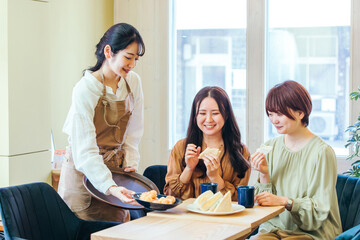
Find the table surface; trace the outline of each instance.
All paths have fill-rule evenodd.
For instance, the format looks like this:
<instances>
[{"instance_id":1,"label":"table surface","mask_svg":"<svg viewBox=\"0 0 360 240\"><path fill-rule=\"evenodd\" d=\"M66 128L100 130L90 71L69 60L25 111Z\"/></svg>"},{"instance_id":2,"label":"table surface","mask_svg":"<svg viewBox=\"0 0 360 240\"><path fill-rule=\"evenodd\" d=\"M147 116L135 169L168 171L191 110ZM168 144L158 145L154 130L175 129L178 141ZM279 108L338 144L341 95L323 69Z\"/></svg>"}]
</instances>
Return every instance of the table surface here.
<instances>
[{"instance_id":1,"label":"table surface","mask_svg":"<svg viewBox=\"0 0 360 240\"><path fill-rule=\"evenodd\" d=\"M278 215L286 209L282 206L277 206L265 207L256 205L252 208L247 208L240 212L233 214L218 216L205 215L191 212L187 211L187 205L188 205L194 202L195 198L191 198L184 201L183 203L176 207L163 212L157 211L147 213L148 216L156 216L163 217L180 219L189 220L204 221L208 222L221 223L235 224L249 226L252 228L256 228L262 223Z\"/></svg>"},{"instance_id":2,"label":"table surface","mask_svg":"<svg viewBox=\"0 0 360 240\"><path fill-rule=\"evenodd\" d=\"M189 238L194 239L233 239L244 238L249 235L252 231L262 223L274 217L283 212L285 208L281 206L264 207L260 206L254 206L254 208L249 208L237 213L226 215L205 215L191 212L187 210L187 205L191 204L196 199L192 198L186 200L177 207L163 211L158 211L148 212L147 216L91 234L91 240L98 240L137 239L185 239Z\"/></svg>"},{"instance_id":3,"label":"table surface","mask_svg":"<svg viewBox=\"0 0 360 240\"><path fill-rule=\"evenodd\" d=\"M109 228L95 233L91 234L91 240L104 240L127 239L155 239L174 240L193 239L237 239L245 235L248 235L251 231L250 227L230 224L212 223L201 221L190 220L160 217L147 216L132 221Z\"/></svg>"}]
</instances>

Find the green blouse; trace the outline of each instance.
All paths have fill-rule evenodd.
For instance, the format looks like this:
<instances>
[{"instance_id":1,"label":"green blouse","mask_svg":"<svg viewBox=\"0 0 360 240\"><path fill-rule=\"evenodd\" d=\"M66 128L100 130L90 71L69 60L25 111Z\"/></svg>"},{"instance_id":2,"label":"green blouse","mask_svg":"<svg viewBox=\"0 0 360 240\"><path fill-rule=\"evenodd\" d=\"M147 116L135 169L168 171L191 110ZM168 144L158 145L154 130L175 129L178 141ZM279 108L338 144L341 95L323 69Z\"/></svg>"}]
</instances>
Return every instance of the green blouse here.
<instances>
[{"instance_id":1,"label":"green blouse","mask_svg":"<svg viewBox=\"0 0 360 240\"><path fill-rule=\"evenodd\" d=\"M283 135L264 143L274 148L266 155L269 171L270 179L270 183L261 185L258 181L255 185L255 194L266 191L279 196L285 196L294 200L291 212L286 210L278 216L262 224L259 229L260 232L272 232L279 229L296 234L307 234L317 240L333 239L342 232L341 222L336 194L337 166L336 157L333 149L317 136L315 136L300 150L295 152L288 149L284 143L284 137Z\"/></svg>"}]
</instances>

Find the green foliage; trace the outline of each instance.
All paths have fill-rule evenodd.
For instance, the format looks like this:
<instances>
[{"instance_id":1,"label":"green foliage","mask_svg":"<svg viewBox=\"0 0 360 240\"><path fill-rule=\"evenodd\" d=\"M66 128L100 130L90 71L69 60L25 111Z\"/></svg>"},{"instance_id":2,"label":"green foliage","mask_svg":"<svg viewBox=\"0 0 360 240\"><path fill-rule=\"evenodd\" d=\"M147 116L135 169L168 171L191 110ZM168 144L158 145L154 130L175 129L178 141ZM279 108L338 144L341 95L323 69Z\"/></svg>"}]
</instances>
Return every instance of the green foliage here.
<instances>
[{"instance_id":1,"label":"green foliage","mask_svg":"<svg viewBox=\"0 0 360 240\"><path fill-rule=\"evenodd\" d=\"M346 148L351 147L352 151L346 159L347 160L351 160L358 159L351 164L351 168L342 174L349 176L351 176L360 177L360 124L360 115L359 115L356 122L352 125L347 128L345 132L349 132L349 139L348 139L346 144L345 145ZM350 99L353 100L357 101L360 97L360 85L358 88L358 92L354 92L350 93Z\"/></svg>"}]
</instances>

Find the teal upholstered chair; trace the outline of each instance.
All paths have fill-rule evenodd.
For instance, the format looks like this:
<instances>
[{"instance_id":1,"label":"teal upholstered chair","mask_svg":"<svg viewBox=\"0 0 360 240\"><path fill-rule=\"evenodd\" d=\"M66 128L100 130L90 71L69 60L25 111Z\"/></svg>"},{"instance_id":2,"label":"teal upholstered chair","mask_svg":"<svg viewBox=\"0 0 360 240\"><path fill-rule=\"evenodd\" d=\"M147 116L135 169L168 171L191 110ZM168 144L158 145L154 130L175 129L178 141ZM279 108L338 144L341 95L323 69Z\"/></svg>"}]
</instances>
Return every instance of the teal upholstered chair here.
<instances>
[{"instance_id":1,"label":"teal upholstered chair","mask_svg":"<svg viewBox=\"0 0 360 240\"><path fill-rule=\"evenodd\" d=\"M148 167L147 167L144 172L143 175L144 176L151 180L151 181L155 183L155 184L158 188L160 192L160 194L163 194L163 192L165 184L165 179L167 172L167 166L165 165L153 165Z\"/></svg>"},{"instance_id":2,"label":"teal upholstered chair","mask_svg":"<svg viewBox=\"0 0 360 240\"><path fill-rule=\"evenodd\" d=\"M338 175L336 187L337 194L342 225L343 229L343 233L335 238L337 240L360 240L360 178L351 177L340 175Z\"/></svg>"},{"instance_id":3,"label":"teal upholstered chair","mask_svg":"<svg viewBox=\"0 0 360 240\"><path fill-rule=\"evenodd\" d=\"M90 234L115 225L120 224L115 222L95 221L85 221L77 217L70 209L54 189L49 185L45 183L33 183L0 189L0 209L4 230L5 239L52 240L65 240L90 239Z\"/></svg>"},{"instance_id":4,"label":"teal upholstered chair","mask_svg":"<svg viewBox=\"0 0 360 240\"><path fill-rule=\"evenodd\" d=\"M338 175L337 180L336 189L343 230L343 233L336 237L335 240L360 240L360 179L358 178Z\"/></svg>"},{"instance_id":5,"label":"teal upholstered chair","mask_svg":"<svg viewBox=\"0 0 360 240\"><path fill-rule=\"evenodd\" d=\"M143 175L144 176L151 180L158 188L160 192L160 194L163 194L163 189L165 185L165 178L167 171L167 166L165 165L154 165L147 167L144 172ZM146 216L146 215L149 210L143 209L145 210L130 210L130 214L131 220L134 220L141 217Z\"/></svg>"}]
</instances>

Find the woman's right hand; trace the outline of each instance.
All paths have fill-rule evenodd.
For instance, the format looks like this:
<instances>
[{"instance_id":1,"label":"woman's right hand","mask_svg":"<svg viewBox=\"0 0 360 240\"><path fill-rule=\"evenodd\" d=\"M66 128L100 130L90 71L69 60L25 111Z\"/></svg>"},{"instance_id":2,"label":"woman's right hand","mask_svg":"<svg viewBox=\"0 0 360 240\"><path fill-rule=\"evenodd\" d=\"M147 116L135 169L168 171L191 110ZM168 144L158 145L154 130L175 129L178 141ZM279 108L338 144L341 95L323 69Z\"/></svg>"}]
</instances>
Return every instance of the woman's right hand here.
<instances>
[{"instance_id":1,"label":"woman's right hand","mask_svg":"<svg viewBox=\"0 0 360 240\"><path fill-rule=\"evenodd\" d=\"M198 157L200 153L201 149L201 147L196 147L196 145L192 144L188 144L186 149L185 156L185 160L186 166L192 170L195 169L195 168L199 161Z\"/></svg>"},{"instance_id":2,"label":"woman's right hand","mask_svg":"<svg viewBox=\"0 0 360 240\"><path fill-rule=\"evenodd\" d=\"M268 167L267 162L265 156L265 154L260 152L255 152L251 157L251 166L253 169L258 171L263 174L268 174Z\"/></svg>"},{"instance_id":3,"label":"woman's right hand","mask_svg":"<svg viewBox=\"0 0 360 240\"><path fill-rule=\"evenodd\" d=\"M131 196L136 193L135 192L127 189L125 187L119 186L111 186L108 190L110 194L116 197L122 201L122 202L137 206L142 206Z\"/></svg>"}]
</instances>

